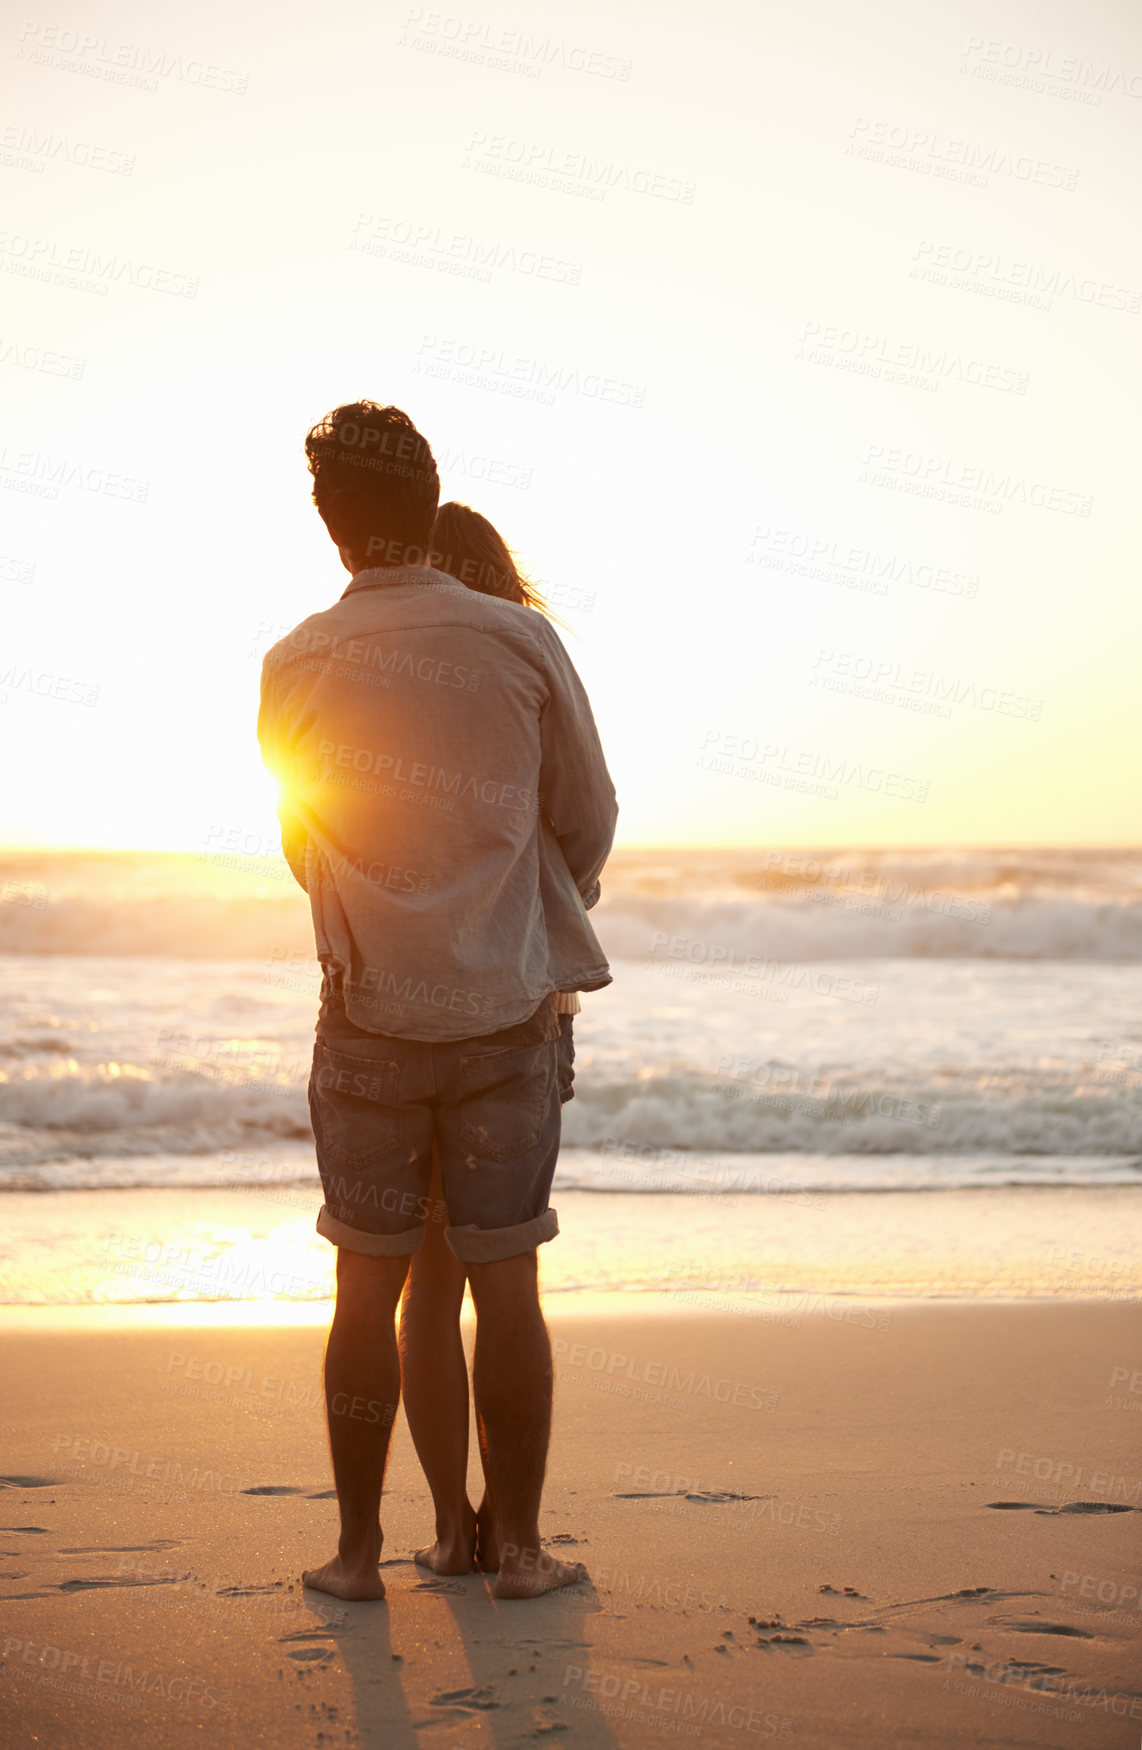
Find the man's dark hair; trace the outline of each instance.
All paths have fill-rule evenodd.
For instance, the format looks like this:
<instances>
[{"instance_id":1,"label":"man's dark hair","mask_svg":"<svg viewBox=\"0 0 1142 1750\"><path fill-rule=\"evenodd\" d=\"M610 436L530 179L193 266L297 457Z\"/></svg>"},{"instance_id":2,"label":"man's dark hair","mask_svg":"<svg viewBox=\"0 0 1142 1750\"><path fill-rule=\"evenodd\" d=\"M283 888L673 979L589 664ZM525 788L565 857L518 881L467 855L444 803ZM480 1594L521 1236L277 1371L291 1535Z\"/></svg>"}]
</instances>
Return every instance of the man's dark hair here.
<instances>
[{"instance_id":1,"label":"man's dark hair","mask_svg":"<svg viewBox=\"0 0 1142 1750\"><path fill-rule=\"evenodd\" d=\"M376 566L420 562L428 553L439 497L439 477L429 445L406 414L396 407L362 401L337 407L308 432L305 443L307 462L314 479L313 500L324 522L342 546Z\"/></svg>"}]
</instances>

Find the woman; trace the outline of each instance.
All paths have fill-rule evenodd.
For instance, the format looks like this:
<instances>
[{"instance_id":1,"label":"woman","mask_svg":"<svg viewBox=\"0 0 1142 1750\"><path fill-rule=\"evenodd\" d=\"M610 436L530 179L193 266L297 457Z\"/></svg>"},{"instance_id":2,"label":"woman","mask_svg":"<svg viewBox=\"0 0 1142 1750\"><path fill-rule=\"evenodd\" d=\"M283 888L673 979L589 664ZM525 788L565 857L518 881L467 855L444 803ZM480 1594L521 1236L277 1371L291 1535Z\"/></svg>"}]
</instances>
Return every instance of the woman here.
<instances>
[{"instance_id":1,"label":"woman","mask_svg":"<svg viewBox=\"0 0 1142 1750\"><path fill-rule=\"evenodd\" d=\"M467 1494L470 1384L459 1326L466 1281L465 1268L453 1255L444 1238L445 1212L439 1166L434 1160L429 1217L422 1246L413 1257L402 1298L399 1337L403 1399L414 1446L433 1495L437 1541L417 1551L415 1561L441 1574L466 1573L475 1565L490 1571L498 1567L494 1503L489 1490L483 1426L476 1420L486 1484L479 1510L473 1510ZM453 502L440 506L433 530L433 566L476 590L543 612L548 611L537 589L521 575L506 544L491 523L469 507ZM556 993L561 1032L558 1055L561 1102L573 1097L572 1017L581 1007L577 993Z\"/></svg>"}]
</instances>

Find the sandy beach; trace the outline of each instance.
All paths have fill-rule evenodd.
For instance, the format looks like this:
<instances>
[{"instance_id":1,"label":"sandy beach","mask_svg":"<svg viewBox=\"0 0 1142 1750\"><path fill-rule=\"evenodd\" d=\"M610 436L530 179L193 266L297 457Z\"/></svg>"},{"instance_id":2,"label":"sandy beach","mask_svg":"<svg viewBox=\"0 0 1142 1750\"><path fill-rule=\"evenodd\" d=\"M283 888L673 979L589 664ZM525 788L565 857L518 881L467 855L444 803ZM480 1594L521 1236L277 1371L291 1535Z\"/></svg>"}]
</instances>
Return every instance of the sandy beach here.
<instances>
[{"instance_id":1,"label":"sandy beach","mask_svg":"<svg viewBox=\"0 0 1142 1750\"><path fill-rule=\"evenodd\" d=\"M331 1553L337 1525L319 1396L324 1309L295 1307L274 1327L253 1308L6 1309L1 1328L5 1414L1 1740L7 1746L120 1745L510 1745L558 1735L568 1744L628 1746L686 1737L721 1746L770 1740L832 1750L839 1745L1132 1746L1139 1736L1140 1412L1136 1311L1130 1304L834 1301L792 1325L682 1307L675 1296L625 1295L548 1299L557 1374L556 1426L543 1521L548 1541L587 1563L591 1582L537 1602L497 1604L480 1575L440 1581L411 1564L411 1550L431 1535L429 1499L401 1418L384 1493L386 1602L347 1606L299 1588L299 1569Z\"/></svg>"}]
</instances>

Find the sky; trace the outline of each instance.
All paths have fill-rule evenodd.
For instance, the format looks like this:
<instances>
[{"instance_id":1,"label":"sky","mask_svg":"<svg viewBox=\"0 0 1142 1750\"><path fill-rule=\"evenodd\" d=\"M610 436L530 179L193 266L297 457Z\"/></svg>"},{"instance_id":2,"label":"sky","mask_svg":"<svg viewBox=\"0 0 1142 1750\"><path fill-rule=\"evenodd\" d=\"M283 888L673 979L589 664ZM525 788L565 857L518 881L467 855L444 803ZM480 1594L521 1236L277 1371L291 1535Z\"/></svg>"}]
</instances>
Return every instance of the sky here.
<instances>
[{"instance_id":1,"label":"sky","mask_svg":"<svg viewBox=\"0 0 1142 1750\"><path fill-rule=\"evenodd\" d=\"M297 621L335 601L347 579L311 503L302 445L307 427L339 402L365 397L404 406L435 448L444 488L492 519L548 594L593 702L621 803L620 844L1136 844L1142 836L1133 770L1140 619L1137 567L1142 239L1133 220L1142 118L1142 13L1116 0L921 8L901 0L626 4L387 5L150 7L80 1L6 14L0 32L8 95L0 120L0 480L5 844L267 851L277 845L272 793L254 738L261 654Z\"/></svg>"}]
</instances>

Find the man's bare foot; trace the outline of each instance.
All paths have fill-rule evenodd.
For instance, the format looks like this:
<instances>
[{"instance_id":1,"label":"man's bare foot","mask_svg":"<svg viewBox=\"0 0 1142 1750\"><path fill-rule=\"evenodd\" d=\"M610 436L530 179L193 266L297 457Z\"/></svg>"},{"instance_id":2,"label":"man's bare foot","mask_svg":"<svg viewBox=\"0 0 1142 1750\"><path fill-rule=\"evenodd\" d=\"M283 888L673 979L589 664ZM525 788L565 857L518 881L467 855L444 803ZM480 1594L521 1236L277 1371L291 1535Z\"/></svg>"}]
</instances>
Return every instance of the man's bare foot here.
<instances>
[{"instance_id":1,"label":"man's bare foot","mask_svg":"<svg viewBox=\"0 0 1142 1750\"><path fill-rule=\"evenodd\" d=\"M498 1577L491 1589L495 1597L505 1599L531 1598L587 1580L590 1576L582 1563L563 1563L542 1548L538 1550L519 1549L507 1544L502 1550Z\"/></svg>"},{"instance_id":2,"label":"man's bare foot","mask_svg":"<svg viewBox=\"0 0 1142 1750\"><path fill-rule=\"evenodd\" d=\"M475 1551L475 1564L482 1572L496 1572L500 1566L500 1557L498 1535L494 1517L485 1499L476 1514Z\"/></svg>"},{"instance_id":3,"label":"man's bare foot","mask_svg":"<svg viewBox=\"0 0 1142 1750\"><path fill-rule=\"evenodd\" d=\"M465 1502L464 1530L438 1537L434 1544L417 1550L414 1559L416 1563L442 1575L458 1575L472 1572L477 1539L477 1520L470 1504Z\"/></svg>"},{"instance_id":4,"label":"man's bare foot","mask_svg":"<svg viewBox=\"0 0 1142 1750\"><path fill-rule=\"evenodd\" d=\"M348 1564L338 1555L321 1567L303 1572L302 1577L303 1586L328 1593L345 1600L378 1600L385 1597L385 1587L378 1571L378 1559Z\"/></svg>"}]
</instances>

